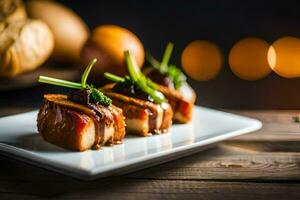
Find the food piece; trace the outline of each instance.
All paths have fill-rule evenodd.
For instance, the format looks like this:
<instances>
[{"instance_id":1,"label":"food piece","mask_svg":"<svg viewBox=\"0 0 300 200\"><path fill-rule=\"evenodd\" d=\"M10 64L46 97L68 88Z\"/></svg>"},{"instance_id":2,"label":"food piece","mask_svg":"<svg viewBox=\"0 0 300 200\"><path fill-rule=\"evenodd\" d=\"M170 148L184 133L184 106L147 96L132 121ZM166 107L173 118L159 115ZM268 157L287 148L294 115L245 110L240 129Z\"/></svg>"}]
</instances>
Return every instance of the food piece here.
<instances>
[{"instance_id":1,"label":"food piece","mask_svg":"<svg viewBox=\"0 0 300 200\"><path fill-rule=\"evenodd\" d=\"M82 50L82 61L85 65L90 59L95 57L101 60L101 64L97 65L93 70L92 75L94 80L98 80L102 76L104 72L110 72L122 76L128 74L126 65L124 61L124 51L129 50L134 56L139 67L143 66L144 58L144 49L142 44L140 40L133 33L126 29L118 26L112 25L104 25L98 27L94 29L91 36L87 42Z\"/></svg>"},{"instance_id":2,"label":"food piece","mask_svg":"<svg viewBox=\"0 0 300 200\"><path fill-rule=\"evenodd\" d=\"M56 94L48 94L44 96L44 101L41 107L38 115L37 124L39 133L41 134L44 140L61 147L73 150L84 151L91 148L98 148L103 145L109 145L121 143L125 135L125 125L122 110L112 105L110 106L95 105L92 110L90 107L69 100L67 96Z\"/></svg>"},{"instance_id":3,"label":"food piece","mask_svg":"<svg viewBox=\"0 0 300 200\"><path fill-rule=\"evenodd\" d=\"M39 77L39 82L77 89L71 92L69 96L58 94L50 94L44 95L44 100L39 112L37 122L38 130L45 140L61 147L74 150L83 151L92 148L98 149L103 145L109 145L121 143L125 135L125 124L122 110L111 104L111 99L92 86L85 83L92 67L96 62L96 58L89 63L81 78L81 83L72 82L43 76Z\"/></svg>"},{"instance_id":4,"label":"food piece","mask_svg":"<svg viewBox=\"0 0 300 200\"><path fill-rule=\"evenodd\" d=\"M26 19L27 15L23 4L22 0L1 0L0 3L0 23L2 22L9 23L20 20Z\"/></svg>"},{"instance_id":5,"label":"food piece","mask_svg":"<svg viewBox=\"0 0 300 200\"><path fill-rule=\"evenodd\" d=\"M155 133L163 133L167 131L171 125L173 113L170 105L165 100L164 95L152 87L151 82L142 75L133 57L129 51L125 51L125 58L130 76L120 77L109 73L105 73L105 77L117 83L104 86L101 90L108 96L111 98L114 104L122 109L125 117L126 127L127 132L130 133L141 136L146 136Z\"/></svg>"},{"instance_id":6,"label":"food piece","mask_svg":"<svg viewBox=\"0 0 300 200\"><path fill-rule=\"evenodd\" d=\"M155 82L168 87L169 88L178 90L182 85L182 84L186 82L186 78L182 71L174 65L170 65L168 64L174 47L173 43L168 43L167 47L166 48L161 62L152 57L152 56L148 51L146 57L148 62L152 65L143 69L143 73L148 76Z\"/></svg>"},{"instance_id":7,"label":"food piece","mask_svg":"<svg viewBox=\"0 0 300 200\"><path fill-rule=\"evenodd\" d=\"M165 86L160 85L159 84L157 89L164 94L172 108L174 114L173 117L173 121L176 123L187 123L192 119L193 109L194 103L196 99L196 95L194 91L187 83L183 83L179 90L171 89Z\"/></svg>"},{"instance_id":8,"label":"food piece","mask_svg":"<svg viewBox=\"0 0 300 200\"><path fill-rule=\"evenodd\" d=\"M42 20L49 26L52 31L54 35L55 43L55 48L53 54L53 60L60 62L78 62L81 49L88 38L89 30L87 26L81 18L74 12L70 9L54 1L42 0L44 1L36 0L29 0L26 5L28 13L30 17Z\"/></svg>"},{"instance_id":9,"label":"food piece","mask_svg":"<svg viewBox=\"0 0 300 200\"><path fill-rule=\"evenodd\" d=\"M25 72L31 71L35 69L45 62L52 52L54 45L53 35L48 27L44 22L37 20L21 20L7 24L4 24L0 29L0 76L13 77Z\"/></svg>"},{"instance_id":10,"label":"food piece","mask_svg":"<svg viewBox=\"0 0 300 200\"><path fill-rule=\"evenodd\" d=\"M122 109L125 117L126 129L127 132L133 134L141 136L147 136L156 133L162 133L167 132L172 123L172 119L173 113L171 108L169 104L165 102L158 104L149 101L147 95L144 94L145 98L141 99L140 91L136 93L129 93L122 94L117 85L115 84L110 84L100 89L107 95L107 96L111 98L114 104ZM125 87L129 86L123 85Z\"/></svg>"},{"instance_id":11,"label":"food piece","mask_svg":"<svg viewBox=\"0 0 300 200\"><path fill-rule=\"evenodd\" d=\"M143 73L148 77L154 82L156 83L157 90L163 93L168 100L172 108L174 113L173 118L174 122L179 123L186 123L190 121L192 117L192 112L194 103L196 99L196 95L194 91L188 84L185 76L180 69L173 65L168 64L173 48L173 44L169 43L167 46L161 63L154 58L148 53L147 55L147 59L151 66L143 70Z\"/></svg>"}]
</instances>

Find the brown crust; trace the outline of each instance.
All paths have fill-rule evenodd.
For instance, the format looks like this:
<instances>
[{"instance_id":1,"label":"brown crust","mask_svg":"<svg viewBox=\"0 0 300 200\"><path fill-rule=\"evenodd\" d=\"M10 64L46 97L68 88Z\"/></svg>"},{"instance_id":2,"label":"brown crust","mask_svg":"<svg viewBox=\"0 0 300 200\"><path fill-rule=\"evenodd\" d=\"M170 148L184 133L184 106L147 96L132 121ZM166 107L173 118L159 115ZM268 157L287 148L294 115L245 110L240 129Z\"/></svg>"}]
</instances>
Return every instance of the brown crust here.
<instances>
[{"instance_id":1,"label":"brown crust","mask_svg":"<svg viewBox=\"0 0 300 200\"><path fill-rule=\"evenodd\" d=\"M190 88L187 88L191 94L189 98L186 97L181 94L181 92L161 85L159 85L158 90L163 93L168 100L168 101L171 106L174 113L173 117L173 121L176 123L185 123L189 122L192 118L192 112L194 104L196 99L196 95L194 91L188 86L186 86Z\"/></svg>"},{"instance_id":2,"label":"brown crust","mask_svg":"<svg viewBox=\"0 0 300 200\"><path fill-rule=\"evenodd\" d=\"M142 100L137 98L129 97L125 95L113 92L111 92L111 91L115 84L107 84L109 85L105 85L103 88L99 88L105 93L112 98L121 99L122 101L127 103L130 104L144 108L147 108L151 110L151 111L155 111L156 110L158 105L154 103L148 101Z\"/></svg>"},{"instance_id":3,"label":"brown crust","mask_svg":"<svg viewBox=\"0 0 300 200\"><path fill-rule=\"evenodd\" d=\"M163 93L168 100L168 102L171 106L173 111L172 116L173 114L173 121L176 123L188 123L192 118L193 107L196 99L196 95L193 89L186 83L186 84L181 87L185 87L191 95L189 96L185 96L183 95L184 91L178 91L174 89L171 89L165 86L159 85L158 90ZM154 104L153 103L129 97L122 95L123 97L119 96L119 98L130 104L133 104L138 106L147 107L149 106L151 109L151 104ZM109 92L111 91L115 84L109 84L104 86L101 90ZM166 122L162 123L166 125ZM121 94L116 94L119 95Z\"/></svg>"},{"instance_id":4,"label":"brown crust","mask_svg":"<svg viewBox=\"0 0 300 200\"><path fill-rule=\"evenodd\" d=\"M173 120L172 120L173 118L173 111L170 105L168 104L165 105L168 106L164 108L163 119L163 120L162 124L160 128L163 131L161 132L165 132L171 127Z\"/></svg>"},{"instance_id":5,"label":"brown crust","mask_svg":"<svg viewBox=\"0 0 300 200\"><path fill-rule=\"evenodd\" d=\"M79 104L69 100L68 99L66 95L56 94L46 94L42 97L44 97L44 101L54 104L55 104L68 108L75 110L80 111L88 115L91 115L96 113L92 110L83 105Z\"/></svg>"},{"instance_id":6,"label":"brown crust","mask_svg":"<svg viewBox=\"0 0 300 200\"><path fill-rule=\"evenodd\" d=\"M9 77L14 77L20 74L34 70L41 66L48 58L51 54L53 50L54 46L54 40L53 35L51 31L47 25L43 21L30 19L25 19L23 20L18 20L11 23L7 23L1 25L2 29L0 36L0 76ZM29 34L32 37L28 37Z\"/></svg>"},{"instance_id":7,"label":"brown crust","mask_svg":"<svg viewBox=\"0 0 300 200\"><path fill-rule=\"evenodd\" d=\"M127 124L128 122L128 120L137 119L139 119L141 123L142 122L148 123L149 119L149 113L152 113L146 108L138 107L138 106L130 104L127 103L122 101L115 98L111 98L113 99L113 103L119 107L122 108L123 112L126 117ZM130 126L132 125L128 124L127 125L127 132L128 132L135 135L142 136L146 136L155 128L148 126L138 130L136 129L132 129Z\"/></svg>"},{"instance_id":8,"label":"brown crust","mask_svg":"<svg viewBox=\"0 0 300 200\"><path fill-rule=\"evenodd\" d=\"M125 130L126 125L125 124L125 116L124 118L122 109L119 108L113 105L111 105L112 109L112 113L114 118L114 123L115 131L113 135L114 138L113 139L112 144L118 144L122 143L125 136L126 131Z\"/></svg>"},{"instance_id":9,"label":"brown crust","mask_svg":"<svg viewBox=\"0 0 300 200\"><path fill-rule=\"evenodd\" d=\"M44 95L44 101L42 106L38 115L38 130L45 140L56 145L69 149L82 151L98 145L123 143L122 142L125 135L125 124L122 110L112 105L108 107L102 107L98 105L100 113L96 114L95 111L83 105L68 100L66 95L54 94ZM113 126L114 130L112 136L104 141L105 135L103 135L98 142L97 128L103 127L104 132L105 127L109 127ZM88 135L90 134L94 135L94 138ZM92 142L87 143L90 139Z\"/></svg>"},{"instance_id":10,"label":"brown crust","mask_svg":"<svg viewBox=\"0 0 300 200\"><path fill-rule=\"evenodd\" d=\"M123 109L124 114L127 119L131 119L148 120L149 124L149 129L147 130L144 129L139 132L133 133L137 135L144 136L149 135L149 133L162 133L167 131L171 125L172 121L173 113L170 105L166 103L163 104L163 106L147 101L143 100L137 98L129 97L125 95L117 93L111 91L115 84L108 84L101 88L104 93L112 99L114 104ZM158 128L156 125L156 121L159 114L159 110L162 110L163 114L162 119L162 123ZM126 129L130 131L132 130Z\"/></svg>"},{"instance_id":11,"label":"brown crust","mask_svg":"<svg viewBox=\"0 0 300 200\"><path fill-rule=\"evenodd\" d=\"M60 106L56 106L51 109L47 106L43 105L39 113L38 118L38 132L42 135L43 139L51 143L64 148L79 151L84 151L92 147L93 141L88 145L86 145L82 142L85 135L90 127L94 128L94 123L92 119L88 115L77 112L69 109L63 108ZM45 115L42 113L47 113Z\"/></svg>"}]
</instances>

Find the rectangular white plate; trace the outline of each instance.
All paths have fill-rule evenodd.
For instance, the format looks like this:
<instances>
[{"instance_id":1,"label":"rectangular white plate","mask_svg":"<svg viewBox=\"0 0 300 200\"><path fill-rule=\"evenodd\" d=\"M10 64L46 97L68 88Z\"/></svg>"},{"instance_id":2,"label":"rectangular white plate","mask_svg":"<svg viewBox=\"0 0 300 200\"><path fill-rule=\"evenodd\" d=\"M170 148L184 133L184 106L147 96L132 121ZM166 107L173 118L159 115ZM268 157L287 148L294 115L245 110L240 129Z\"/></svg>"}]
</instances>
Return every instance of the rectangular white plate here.
<instances>
[{"instance_id":1,"label":"rectangular white plate","mask_svg":"<svg viewBox=\"0 0 300 200\"><path fill-rule=\"evenodd\" d=\"M173 125L170 131L165 134L148 137L139 137L127 136L123 144L112 146L114 147L104 147L100 150L91 150L84 152L74 152L66 150L43 141L42 137L37 133L36 126L36 121L37 111L11 116L0 118L0 153L7 156L41 167L45 168L85 180L89 180L114 174L118 174L136 170L178 158L201 150L211 144L236 136L257 130L261 127L261 123L257 120L244 117L223 112L196 106L194 110L193 119L189 124L181 125Z\"/></svg>"}]
</instances>

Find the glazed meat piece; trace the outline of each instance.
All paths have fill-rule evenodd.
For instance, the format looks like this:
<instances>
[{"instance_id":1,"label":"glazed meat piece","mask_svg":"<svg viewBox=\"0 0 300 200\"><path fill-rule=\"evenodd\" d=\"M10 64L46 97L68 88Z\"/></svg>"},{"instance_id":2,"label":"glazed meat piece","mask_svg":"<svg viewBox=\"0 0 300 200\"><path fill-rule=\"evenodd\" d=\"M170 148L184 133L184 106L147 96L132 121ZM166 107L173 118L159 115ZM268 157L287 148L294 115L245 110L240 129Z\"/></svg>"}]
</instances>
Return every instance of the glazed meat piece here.
<instances>
[{"instance_id":1,"label":"glazed meat piece","mask_svg":"<svg viewBox=\"0 0 300 200\"><path fill-rule=\"evenodd\" d=\"M100 89L105 93L105 94L113 100L113 104L121 108L125 117L126 127L126 131L129 133L141 136L146 136L150 135L154 133L163 133L167 131L171 125L172 121L173 113L171 107L168 103L156 104L148 100L147 101L148 97L144 96L144 97L140 94L136 97L123 94L119 92L114 91L115 84L110 84Z\"/></svg>"},{"instance_id":2,"label":"glazed meat piece","mask_svg":"<svg viewBox=\"0 0 300 200\"><path fill-rule=\"evenodd\" d=\"M108 106L104 106L99 104L83 105L70 100L66 95L54 94L44 95L44 100L39 112L37 121L38 131L46 141L61 147L73 150L84 151L91 148L99 148L103 145L109 145L122 143L125 133L125 124L122 110L112 105Z\"/></svg>"},{"instance_id":3,"label":"glazed meat piece","mask_svg":"<svg viewBox=\"0 0 300 200\"><path fill-rule=\"evenodd\" d=\"M167 75L159 73L156 69L152 68L148 68L142 72L144 73L144 74L156 83L158 84L158 88L157 89L164 94L164 95L168 100L168 102L171 106L174 114L173 117L173 121L176 123L186 123L190 121L192 117L192 112L193 108L196 98L196 94L195 92L189 85L186 81L183 81L178 89L175 89L173 82L170 79Z\"/></svg>"},{"instance_id":4,"label":"glazed meat piece","mask_svg":"<svg viewBox=\"0 0 300 200\"><path fill-rule=\"evenodd\" d=\"M186 83L184 83L180 88L179 90L171 89L165 86L160 85L158 86L158 90L164 94L164 95L168 100L168 102L171 106L174 114L173 117L173 121L176 123L185 123L189 122L192 118L192 113L194 104L196 99L196 95L193 89Z\"/></svg>"},{"instance_id":5,"label":"glazed meat piece","mask_svg":"<svg viewBox=\"0 0 300 200\"><path fill-rule=\"evenodd\" d=\"M172 64L168 63L171 56L173 50L174 44L169 42L167 45L161 62L156 59L148 52L146 55L147 60L149 63L151 65L143 69L143 72L146 77L151 79L155 83L157 84L157 90L161 92L165 96L172 107L174 115L172 120L176 123L185 123L189 122L192 118L192 114L193 106L195 102L196 98L196 93L189 85L186 81L186 77L181 69Z\"/></svg>"}]
</instances>

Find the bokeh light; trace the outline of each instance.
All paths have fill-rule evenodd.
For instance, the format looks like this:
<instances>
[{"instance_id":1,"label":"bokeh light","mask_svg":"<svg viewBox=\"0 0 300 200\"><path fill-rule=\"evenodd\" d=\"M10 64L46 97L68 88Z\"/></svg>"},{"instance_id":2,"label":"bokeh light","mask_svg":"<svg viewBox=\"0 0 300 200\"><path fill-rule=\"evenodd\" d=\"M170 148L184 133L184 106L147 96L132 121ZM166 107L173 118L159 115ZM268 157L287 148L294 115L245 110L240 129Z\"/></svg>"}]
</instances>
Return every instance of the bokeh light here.
<instances>
[{"instance_id":1,"label":"bokeh light","mask_svg":"<svg viewBox=\"0 0 300 200\"><path fill-rule=\"evenodd\" d=\"M239 41L234 45L230 51L229 56L229 65L233 73L240 78L246 80L256 80L261 79L267 76L271 71L268 61L268 52L270 47L269 43L259 38L246 38Z\"/></svg>"},{"instance_id":2,"label":"bokeh light","mask_svg":"<svg viewBox=\"0 0 300 200\"><path fill-rule=\"evenodd\" d=\"M197 40L188 44L185 48L182 54L181 59L182 66L184 71L188 75L193 79L201 81L206 81L216 77L222 67L223 58L221 51L218 46L211 42L206 40Z\"/></svg>"},{"instance_id":3,"label":"bokeh light","mask_svg":"<svg viewBox=\"0 0 300 200\"><path fill-rule=\"evenodd\" d=\"M300 39L295 37L282 37L275 41L270 48L268 54L268 58L269 64L273 71L279 75L286 78L293 78L300 77Z\"/></svg>"}]
</instances>

